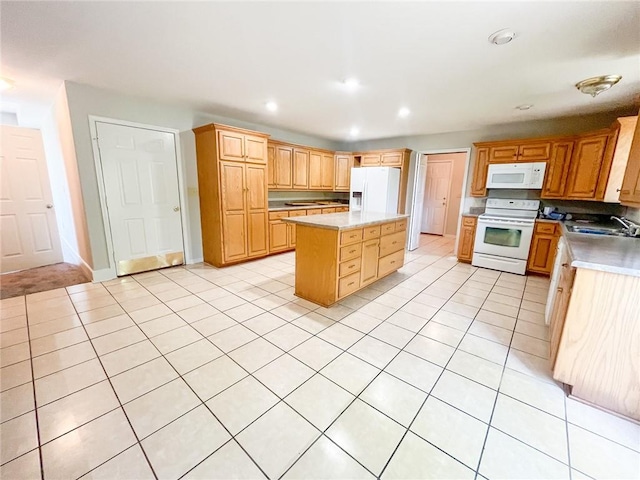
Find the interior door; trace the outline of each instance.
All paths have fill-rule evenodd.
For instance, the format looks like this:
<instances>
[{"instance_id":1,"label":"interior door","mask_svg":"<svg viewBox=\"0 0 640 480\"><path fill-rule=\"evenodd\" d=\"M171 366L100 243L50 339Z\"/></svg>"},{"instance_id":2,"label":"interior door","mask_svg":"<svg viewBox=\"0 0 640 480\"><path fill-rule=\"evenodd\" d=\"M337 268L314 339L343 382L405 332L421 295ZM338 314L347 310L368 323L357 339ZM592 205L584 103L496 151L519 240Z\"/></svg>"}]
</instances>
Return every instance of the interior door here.
<instances>
[{"instance_id":1,"label":"interior door","mask_svg":"<svg viewBox=\"0 0 640 480\"><path fill-rule=\"evenodd\" d=\"M182 224L180 210L175 140L173 134L149 129L97 122L96 126L104 183L117 275L124 275L184 263Z\"/></svg>"},{"instance_id":2,"label":"interior door","mask_svg":"<svg viewBox=\"0 0 640 480\"><path fill-rule=\"evenodd\" d=\"M423 201L426 184L427 164L427 156L418 154L419 156L415 166L416 170L414 179L412 199L412 212L409 227L409 237L408 250L416 250L419 246L423 209Z\"/></svg>"},{"instance_id":3,"label":"interior door","mask_svg":"<svg viewBox=\"0 0 640 480\"><path fill-rule=\"evenodd\" d=\"M41 134L39 130L18 127L0 126L0 272L4 273L62 262L62 252L52 200L51 189L43 148Z\"/></svg>"},{"instance_id":4,"label":"interior door","mask_svg":"<svg viewBox=\"0 0 640 480\"><path fill-rule=\"evenodd\" d=\"M449 200L448 195L451 181L452 165L452 161L432 162L427 162L426 184L424 196L421 232L440 235L444 235L446 212Z\"/></svg>"}]
</instances>

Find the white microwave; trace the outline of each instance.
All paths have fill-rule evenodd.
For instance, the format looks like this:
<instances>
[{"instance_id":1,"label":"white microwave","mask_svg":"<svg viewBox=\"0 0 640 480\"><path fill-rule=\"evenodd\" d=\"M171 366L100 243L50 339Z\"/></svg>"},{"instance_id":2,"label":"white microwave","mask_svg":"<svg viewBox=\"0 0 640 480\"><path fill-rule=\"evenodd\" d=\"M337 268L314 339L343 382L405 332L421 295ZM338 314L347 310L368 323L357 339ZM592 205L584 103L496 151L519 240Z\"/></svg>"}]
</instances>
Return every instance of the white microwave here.
<instances>
[{"instance_id":1,"label":"white microwave","mask_svg":"<svg viewBox=\"0 0 640 480\"><path fill-rule=\"evenodd\" d=\"M521 163L489 164L488 172L486 188L490 189L542 189L546 167L546 162L531 162L529 163Z\"/></svg>"}]
</instances>

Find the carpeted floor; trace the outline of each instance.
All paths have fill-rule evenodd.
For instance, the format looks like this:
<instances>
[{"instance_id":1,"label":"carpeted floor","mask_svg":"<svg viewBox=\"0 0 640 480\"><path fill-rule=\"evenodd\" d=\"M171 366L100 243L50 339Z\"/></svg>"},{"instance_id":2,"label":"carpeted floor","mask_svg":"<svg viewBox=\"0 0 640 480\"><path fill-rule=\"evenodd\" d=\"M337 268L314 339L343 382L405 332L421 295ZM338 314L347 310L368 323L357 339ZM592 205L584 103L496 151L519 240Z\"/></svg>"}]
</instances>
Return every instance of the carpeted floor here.
<instances>
[{"instance_id":1,"label":"carpeted floor","mask_svg":"<svg viewBox=\"0 0 640 480\"><path fill-rule=\"evenodd\" d=\"M90 282L81 269L76 265L65 263L56 264L25 270L19 272L4 274L0 276L0 299L2 299L64 287Z\"/></svg>"}]
</instances>

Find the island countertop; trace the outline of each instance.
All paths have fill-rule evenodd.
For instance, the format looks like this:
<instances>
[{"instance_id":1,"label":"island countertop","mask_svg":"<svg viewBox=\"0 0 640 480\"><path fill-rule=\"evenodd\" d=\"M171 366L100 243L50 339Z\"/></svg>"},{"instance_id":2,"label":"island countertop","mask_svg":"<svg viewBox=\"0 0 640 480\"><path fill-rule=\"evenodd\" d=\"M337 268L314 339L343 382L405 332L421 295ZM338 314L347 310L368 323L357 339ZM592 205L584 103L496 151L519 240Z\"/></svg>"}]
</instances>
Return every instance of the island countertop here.
<instances>
[{"instance_id":1,"label":"island countertop","mask_svg":"<svg viewBox=\"0 0 640 480\"><path fill-rule=\"evenodd\" d=\"M409 214L401 214L377 212L353 212L349 212L306 216L282 218L282 221L294 224L334 230L346 230L378 224L409 218Z\"/></svg>"}]
</instances>

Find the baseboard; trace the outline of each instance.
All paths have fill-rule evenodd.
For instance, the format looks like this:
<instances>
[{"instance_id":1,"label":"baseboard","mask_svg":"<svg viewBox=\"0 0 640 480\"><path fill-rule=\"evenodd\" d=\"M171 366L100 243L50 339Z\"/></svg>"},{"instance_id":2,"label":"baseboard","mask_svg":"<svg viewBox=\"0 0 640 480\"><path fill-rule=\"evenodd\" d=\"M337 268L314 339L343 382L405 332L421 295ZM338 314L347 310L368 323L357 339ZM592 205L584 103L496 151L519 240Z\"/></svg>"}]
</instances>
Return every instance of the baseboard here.
<instances>
[{"instance_id":1,"label":"baseboard","mask_svg":"<svg viewBox=\"0 0 640 480\"><path fill-rule=\"evenodd\" d=\"M446 234L442 236L445 236L443 237L450 238L455 238L456 236L456 234Z\"/></svg>"},{"instance_id":2,"label":"baseboard","mask_svg":"<svg viewBox=\"0 0 640 480\"><path fill-rule=\"evenodd\" d=\"M65 262L74 264L80 267L86 277L92 279L93 277L93 270L85 261L64 238L61 238L61 244L63 252L63 257Z\"/></svg>"},{"instance_id":3,"label":"baseboard","mask_svg":"<svg viewBox=\"0 0 640 480\"><path fill-rule=\"evenodd\" d=\"M94 283L102 282L114 279L116 278L115 272L110 267L105 269L93 270L91 275Z\"/></svg>"},{"instance_id":4,"label":"baseboard","mask_svg":"<svg viewBox=\"0 0 640 480\"><path fill-rule=\"evenodd\" d=\"M186 259L185 263L188 264L195 264L204 262L204 261L203 257L197 257L199 258Z\"/></svg>"}]
</instances>

